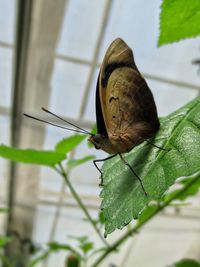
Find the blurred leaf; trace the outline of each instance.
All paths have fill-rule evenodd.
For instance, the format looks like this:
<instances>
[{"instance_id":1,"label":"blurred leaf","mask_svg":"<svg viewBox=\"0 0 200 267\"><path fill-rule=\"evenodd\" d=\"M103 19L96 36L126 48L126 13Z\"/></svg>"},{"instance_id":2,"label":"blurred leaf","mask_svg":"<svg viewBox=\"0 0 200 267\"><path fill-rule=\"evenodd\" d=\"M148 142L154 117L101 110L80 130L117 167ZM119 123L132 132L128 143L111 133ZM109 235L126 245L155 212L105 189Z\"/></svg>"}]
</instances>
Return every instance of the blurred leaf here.
<instances>
[{"instance_id":1,"label":"blurred leaf","mask_svg":"<svg viewBox=\"0 0 200 267\"><path fill-rule=\"evenodd\" d=\"M91 250L95 247L94 246L93 242L88 241L84 243L80 243L79 246L79 247L83 252L85 254L86 254Z\"/></svg>"},{"instance_id":2,"label":"blurred leaf","mask_svg":"<svg viewBox=\"0 0 200 267\"><path fill-rule=\"evenodd\" d=\"M79 267L80 265L80 261L81 263L79 256L78 258L76 254L71 254L69 255L68 255L66 263L66 267Z\"/></svg>"},{"instance_id":3,"label":"blurred leaf","mask_svg":"<svg viewBox=\"0 0 200 267\"><path fill-rule=\"evenodd\" d=\"M9 262L9 258L8 260L7 257L3 255L0 254L0 259L3 264L4 267L15 267Z\"/></svg>"},{"instance_id":4,"label":"blurred leaf","mask_svg":"<svg viewBox=\"0 0 200 267\"><path fill-rule=\"evenodd\" d=\"M88 237L86 236L78 236L68 235L69 238L76 240L80 243L83 243L87 241L88 239Z\"/></svg>"},{"instance_id":5,"label":"blurred leaf","mask_svg":"<svg viewBox=\"0 0 200 267\"><path fill-rule=\"evenodd\" d=\"M200 147L200 98L195 99L180 109L161 120L161 127L154 139L152 137L151 141L158 146L164 148L169 151L164 151L152 146L146 142L136 147L126 155L126 159L143 182L144 187L149 197L145 195L140 183L130 170L121 160L118 156L105 162L102 169L103 173L103 182L104 186L100 196L103 198L101 207L103 211L106 220L105 227L105 235L110 233L117 228L121 229L133 219L139 218L138 216L151 200L160 200L165 191L167 191L177 178L184 176L189 176L193 175L200 170L200 159L199 155Z\"/></svg>"},{"instance_id":6,"label":"blurred leaf","mask_svg":"<svg viewBox=\"0 0 200 267\"><path fill-rule=\"evenodd\" d=\"M89 240L88 236L83 236L79 237L75 236L68 236L71 238L77 240L79 244L78 247L82 250L84 254L87 254L92 248L93 250L94 245L93 242L89 241Z\"/></svg>"},{"instance_id":7,"label":"blurred leaf","mask_svg":"<svg viewBox=\"0 0 200 267\"><path fill-rule=\"evenodd\" d=\"M160 34L158 44L160 46L164 44L175 42L187 38L195 37L200 35L200 29L199 25L200 19L200 0L194 0L190 1L186 0L163 0L161 7L160 22Z\"/></svg>"},{"instance_id":8,"label":"blurred leaf","mask_svg":"<svg viewBox=\"0 0 200 267\"><path fill-rule=\"evenodd\" d=\"M55 149L58 152L64 153L66 154L70 152L83 141L86 137L86 135L80 135L76 134L76 135L71 136L67 138L65 138L56 144Z\"/></svg>"},{"instance_id":9,"label":"blurred leaf","mask_svg":"<svg viewBox=\"0 0 200 267\"><path fill-rule=\"evenodd\" d=\"M71 251L71 246L65 244L61 244L56 242L50 242L49 241L48 246L51 250L66 250Z\"/></svg>"},{"instance_id":10,"label":"blurred leaf","mask_svg":"<svg viewBox=\"0 0 200 267\"><path fill-rule=\"evenodd\" d=\"M45 260L49 257L50 253L50 251L47 251L45 252L39 256L30 261L30 262L27 267L32 267L41 262Z\"/></svg>"},{"instance_id":11,"label":"blurred leaf","mask_svg":"<svg viewBox=\"0 0 200 267\"><path fill-rule=\"evenodd\" d=\"M2 208L4 207L0 208L0 213L3 212L1 213L8 212L9 212L9 209L7 208Z\"/></svg>"},{"instance_id":12,"label":"blurred leaf","mask_svg":"<svg viewBox=\"0 0 200 267\"><path fill-rule=\"evenodd\" d=\"M69 245L65 244L63 244L55 242L50 242L49 241L48 246L50 249L50 250L54 251L58 251L61 250L70 251L75 254L81 258L81 255L80 254L76 249Z\"/></svg>"},{"instance_id":13,"label":"blurred leaf","mask_svg":"<svg viewBox=\"0 0 200 267\"><path fill-rule=\"evenodd\" d=\"M101 210L98 215L99 222L102 224L105 224L105 217L103 212Z\"/></svg>"},{"instance_id":14,"label":"blurred leaf","mask_svg":"<svg viewBox=\"0 0 200 267\"><path fill-rule=\"evenodd\" d=\"M200 267L200 263L195 260L191 259L184 259L180 261L175 263L175 264L170 267Z\"/></svg>"},{"instance_id":15,"label":"blurred leaf","mask_svg":"<svg viewBox=\"0 0 200 267\"><path fill-rule=\"evenodd\" d=\"M38 164L50 166L53 166L59 163L66 158L65 154L52 151L44 151L29 149L20 149L9 147L5 145L0 145L0 156L10 160L18 162L34 164Z\"/></svg>"},{"instance_id":16,"label":"blurred leaf","mask_svg":"<svg viewBox=\"0 0 200 267\"><path fill-rule=\"evenodd\" d=\"M69 168L73 168L85 163L88 161L95 159L95 156L91 155L87 155L89 156L86 156L80 159L70 159L67 164Z\"/></svg>"},{"instance_id":17,"label":"blurred leaf","mask_svg":"<svg viewBox=\"0 0 200 267\"><path fill-rule=\"evenodd\" d=\"M195 178L199 176L199 179L195 181L193 185L187 190L177 198L176 199L183 201L188 198L188 197L193 196L197 194L200 188L200 174L198 171L198 173L193 176L194 177L189 177L185 179L181 182L182 186L182 187L175 190L166 194L164 197L164 201L166 201L171 198L183 189L181 188L191 182L191 180L195 180Z\"/></svg>"},{"instance_id":18,"label":"blurred leaf","mask_svg":"<svg viewBox=\"0 0 200 267\"><path fill-rule=\"evenodd\" d=\"M0 248L4 247L6 245L10 242L11 242L12 238L10 237L4 236L0 236Z\"/></svg>"}]
</instances>

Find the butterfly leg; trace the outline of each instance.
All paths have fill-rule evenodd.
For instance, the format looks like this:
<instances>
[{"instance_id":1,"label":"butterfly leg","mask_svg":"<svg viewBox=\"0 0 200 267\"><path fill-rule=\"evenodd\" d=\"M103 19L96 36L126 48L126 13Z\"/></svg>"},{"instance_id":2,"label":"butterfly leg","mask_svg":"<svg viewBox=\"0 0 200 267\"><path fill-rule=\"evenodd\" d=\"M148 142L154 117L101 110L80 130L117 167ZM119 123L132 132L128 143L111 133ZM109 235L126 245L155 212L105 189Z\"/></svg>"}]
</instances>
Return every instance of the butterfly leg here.
<instances>
[{"instance_id":1,"label":"butterfly leg","mask_svg":"<svg viewBox=\"0 0 200 267\"><path fill-rule=\"evenodd\" d=\"M93 163L97 169L101 174L101 181L99 185L100 186L104 185L103 184L103 173L99 167L98 168L97 162L102 162L110 159L116 156L117 155L119 154L114 154L108 157L103 159L99 159L93 160Z\"/></svg>"},{"instance_id":2,"label":"butterfly leg","mask_svg":"<svg viewBox=\"0 0 200 267\"><path fill-rule=\"evenodd\" d=\"M148 196L147 193L148 192L146 192L141 179L136 173L128 162L123 158L122 154L119 153L119 155L121 159L124 163L127 167L128 166L133 173L137 178L139 181L144 192L146 196Z\"/></svg>"},{"instance_id":3,"label":"butterfly leg","mask_svg":"<svg viewBox=\"0 0 200 267\"><path fill-rule=\"evenodd\" d=\"M168 151L167 152L171 150L169 149L165 149L161 147L156 145L149 140L147 139L145 139L146 142L159 149L164 151Z\"/></svg>"}]
</instances>

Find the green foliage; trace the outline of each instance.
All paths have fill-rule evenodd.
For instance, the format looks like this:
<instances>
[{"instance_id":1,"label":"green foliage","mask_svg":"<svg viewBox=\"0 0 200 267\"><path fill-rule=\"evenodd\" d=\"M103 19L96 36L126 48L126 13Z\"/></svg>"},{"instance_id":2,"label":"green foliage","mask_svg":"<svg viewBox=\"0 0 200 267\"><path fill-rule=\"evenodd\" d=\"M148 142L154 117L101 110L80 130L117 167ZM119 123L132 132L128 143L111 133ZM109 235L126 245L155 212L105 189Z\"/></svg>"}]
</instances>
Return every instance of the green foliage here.
<instances>
[{"instance_id":1,"label":"green foliage","mask_svg":"<svg viewBox=\"0 0 200 267\"><path fill-rule=\"evenodd\" d=\"M62 140L56 144L55 149L57 152L64 153L66 154L70 152L86 138L86 135L80 135L76 134Z\"/></svg>"},{"instance_id":2,"label":"green foliage","mask_svg":"<svg viewBox=\"0 0 200 267\"><path fill-rule=\"evenodd\" d=\"M5 145L0 145L0 156L10 160L13 161L25 163L39 164L44 165L50 166L52 167L66 158L65 154L52 151L44 151L29 149L20 149L9 147Z\"/></svg>"},{"instance_id":3,"label":"green foliage","mask_svg":"<svg viewBox=\"0 0 200 267\"><path fill-rule=\"evenodd\" d=\"M78 246L82 252L83 254L84 255L85 255L90 251L92 250L94 246L93 242L89 241L89 240L88 236L84 236L78 237L74 236L70 236L70 238L72 238L76 240L77 240L78 244Z\"/></svg>"},{"instance_id":4,"label":"green foliage","mask_svg":"<svg viewBox=\"0 0 200 267\"><path fill-rule=\"evenodd\" d=\"M93 251L94 246L93 242L91 242L87 236L79 236L81 237L70 236L70 238L74 239L78 242L76 247L66 244L55 242L50 242L47 244L48 248L45 252L43 252L29 263L28 267L32 267L36 265L42 261L46 259L52 254L57 252L60 251L70 252L70 255L74 257L71 257L73 258L67 257L67 266L73 266L73 263L79 264L86 261L89 252Z\"/></svg>"},{"instance_id":5,"label":"green foliage","mask_svg":"<svg viewBox=\"0 0 200 267\"><path fill-rule=\"evenodd\" d=\"M95 156L91 155L87 155L89 156L86 156L80 159L72 159L68 160L67 166L69 167L67 168L73 168L78 166L82 164L87 162L88 161L95 159Z\"/></svg>"},{"instance_id":6,"label":"green foliage","mask_svg":"<svg viewBox=\"0 0 200 267\"><path fill-rule=\"evenodd\" d=\"M10 237L4 236L0 236L0 248L2 248L6 246L9 242L11 242L12 239Z\"/></svg>"},{"instance_id":7,"label":"green foliage","mask_svg":"<svg viewBox=\"0 0 200 267\"><path fill-rule=\"evenodd\" d=\"M194 0L190 1L186 0L163 0L161 7L160 22L160 34L158 44L160 46L169 43L181 40L187 38L195 37L200 35L200 29L199 25L200 19L200 0Z\"/></svg>"},{"instance_id":8,"label":"green foliage","mask_svg":"<svg viewBox=\"0 0 200 267\"><path fill-rule=\"evenodd\" d=\"M3 212L1 213L7 212L10 210L7 208L2 208L4 207L0 208L0 213Z\"/></svg>"},{"instance_id":9,"label":"green foliage","mask_svg":"<svg viewBox=\"0 0 200 267\"><path fill-rule=\"evenodd\" d=\"M197 194L200 188L200 177L200 173L198 173L192 177L189 177L183 180L178 184L180 184L180 188L175 190L171 192L170 192L164 196L164 201L166 201L170 198L171 198L177 193L181 191L183 187L193 180L195 179L196 175L199 177L199 179L195 181L191 187L186 191L182 194L180 195L178 199L176 197L176 200L184 201L185 200L189 197L193 196Z\"/></svg>"},{"instance_id":10,"label":"green foliage","mask_svg":"<svg viewBox=\"0 0 200 267\"><path fill-rule=\"evenodd\" d=\"M37 265L39 263L45 260L49 257L50 253L50 251L46 251L40 255L32 260L31 261L28 265L28 267L32 267Z\"/></svg>"},{"instance_id":11,"label":"green foliage","mask_svg":"<svg viewBox=\"0 0 200 267\"><path fill-rule=\"evenodd\" d=\"M0 145L0 156L13 161L25 163L36 164L44 165L48 166L53 167L57 164L66 159L66 154L70 152L84 140L85 136L86 135L74 135L64 139L56 144L55 149L55 151L42 150L26 149L20 149L14 148L4 145ZM89 156L82 159L76 160L71 160L69 161L69 165L71 168L84 163L92 158L92 156Z\"/></svg>"},{"instance_id":12,"label":"green foliage","mask_svg":"<svg viewBox=\"0 0 200 267\"><path fill-rule=\"evenodd\" d=\"M200 267L200 263L192 259L184 259L180 261L175 263L175 264L170 267Z\"/></svg>"},{"instance_id":13,"label":"green foliage","mask_svg":"<svg viewBox=\"0 0 200 267\"><path fill-rule=\"evenodd\" d=\"M67 267L79 267L80 265L80 260L77 256L76 254L72 254L72 253L67 257L66 266Z\"/></svg>"},{"instance_id":14,"label":"green foliage","mask_svg":"<svg viewBox=\"0 0 200 267\"><path fill-rule=\"evenodd\" d=\"M150 140L156 145L165 149L164 151L145 143L135 148L127 154L126 159L134 169L141 179L148 196L146 197L137 178L133 174L127 166L117 157L105 162L102 169L103 173L103 182L104 186L101 195L103 199L101 207L105 217L105 234L109 234L117 228L122 228L126 225L133 219L137 219L139 215L146 206L152 200L160 200L165 192L175 181L178 177L185 176L191 176L200 170L200 160L199 156L200 146L200 98L197 98L180 109L161 120L161 127L154 140Z\"/></svg>"}]
</instances>

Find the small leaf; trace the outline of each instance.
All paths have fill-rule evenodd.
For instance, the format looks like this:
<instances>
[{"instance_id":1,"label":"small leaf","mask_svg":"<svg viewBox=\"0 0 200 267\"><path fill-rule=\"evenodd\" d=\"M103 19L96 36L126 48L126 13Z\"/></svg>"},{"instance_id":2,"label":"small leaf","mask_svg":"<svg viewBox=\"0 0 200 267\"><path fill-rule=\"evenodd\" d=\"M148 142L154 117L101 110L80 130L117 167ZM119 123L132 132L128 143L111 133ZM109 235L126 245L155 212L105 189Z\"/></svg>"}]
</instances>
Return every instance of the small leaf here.
<instances>
[{"instance_id":1,"label":"small leaf","mask_svg":"<svg viewBox=\"0 0 200 267\"><path fill-rule=\"evenodd\" d=\"M7 208L2 208L4 207L0 208L0 213L3 212L1 213L5 212L9 212L9 209Z\"/></svg>"},{"instance_id":2,"label":"small leaf","mask_svg":"<svg viewBox=\"0 0 200 267\"><path fill-rule=\"evenodd\" d=\"M69 237L78 241L79 243L78 247L82 250L84 254L88 253L91 249L93 249L94 246L92 242L90 241L89 240L88 236L79 236L81 237L73 236L69 236Z\"/></svg>"},{"instance_id":3,"label":"small leaf","mask_svg":"<svg viewBox=\"0 0 200 267\"><path fill-rule=\"evenodd\" d=\"M80 258L75 254L72 254L68 255L66 263L66 267L79 267L81 262Z\"/></svg>"},{"instance_id":4,"label":"small leaf","mask_svg":"<svg viewBox=\"0 0 200 267\"><path fill-rule=\"evenodd\" d=\"M70 251L75 254L80 258L81 258L81 255L80 254L76 249L69 245L65 244L63 244L55 242L50 242L49 241L48 246L51 252L52 251L57 251L61 250Z\"/></svg>"},{"instance_id":5,"label":"small leaf","mask_svg":"<svg viewBox=\"0 0 200 267\"><path fill-rule=\"evenodd\" d=\"M50 166L53 166L59 163L66 158L64 153L58 153L54 151L44 151L29 149L20 149L9 147L5 145L0 145L0 156L13 161L25 163L38 164Z\"/></svg>"},{"instance_id":6,"label":"small leaf","mask_svg":"<svg viewBox=\"0 0 200 267\"><path fill-rule=\"evenodd\" d=\"M195 37L200 35L200 29L199 25L200 17L200 0L194 0L190 1L186 0L163 0L161 7L160 22L160 34L158 44L160 46L164 44L170 43L181 40L187 38Z\"/></svg>"},{"instance_id":7,"label":"small leaf","mask_svg":"<svg viewBox=\"0 0 200 267\"><path fill-rule=\"evenodd\" d=\"M92 242L88 241L87 242L81 243L79 246L79 248L84 252L82 253L86 254L91 250L93 249L94 245Z\"/></svg>"},{"instance_id":8,"label":"small leaf","mask_svg":"<svg viewBox=\"0 0 200 267\"><path fill-rule=\"evenodd\" d=\"M100 196L103 198L101 206L106 220L105 227L105 235L110 233L117 228L121 229L133 219L137 219L139 215L151 200L159 201L163 195L175 181L178 177L191 176L200 171L200 159L199 155L200 147L200 96L180 109L161 120L161 127L154 139L152 137L151 142L167 150L165 151L152 146L146 142L136 147L126 155L126 159L140 178L142 179L143 184L148 196L145 195L140 183L127 166L122 162L118 156L105 162L102 169L103 173L103 182L104 186Z\"/></svg>"},{"instance_id":9,"label":"small leaf","mask_svg":"<svg viewBox=\"0 0 200 267\"><path fill-rule=\"evenodd\" d=\"M73 168L85 163L88 161L95 159L95 156L91 155L87 156L86 156L80 159L73 159L69 160L67 164L69 168Z\"/></svg>"},{"instance_id":10,"label":"small leaf","mask_svg":"<svg viewBox=\"0 0 200 267\"><path fill-rule=\"evenodd\" d=\"M198 173L193 176L194 177L189 177L183 180L180 184L182 184L182 187L166 194L164 197L164 201L166 201L174 196L179 192L181 191L183 186L187 185L189 183L197 177L199 176L199 179L195 181L195 183L191 186L182 194L177 198L175 199L178 200L183 201L188 198L188 197L193 196L197 194L200 188L200 174L198 171Z\"/></svg>"},{"instance_id":11,"label":"small leaf","mask_svg":"<svg viewBox=\"0 0 200 267\"><path fill-rule=\"evenodd\" d=\"M0 248L4 247L6 245L10 242L11 242L12 238L10 237L4 236L0 236Z\"/></svg>"},{"instance_id":12,"label":"small leaf","mask_svg":"<svg viewBox=\"0 0 200 267\"><path fill-rule=\"evenodd\" d=\"M62 140L56 144L55 149L58 152L64 153L66 154L70 152L86 138L86 135L80 135L76 134L76 135L71 136Z\"/></svg>"},{"instance_id":13,"label":"small leaf","mask_svg":"<svg viewBox=\"0 0 200 267\"><path fill-rule=\"evenodd\" d=\"M45 260L49 257L50 253L50 251L47 251L43 253L37 257L30 261L30 264L29 262L28 267L32 267L41 262Z\"/></svg>"},{"instance_id":14,"label":"small leaf","mask_svg":"<svg viewBox=\"0 0 200 267\"><path fill-rule=\"evenodd\" d=\"M170 267L200 267L200 263L195 260L191 259L184 259L180 261L175 263L175 264Z\"/></svg>"},{"instance_id":15,"label":"small leaf","mask_svg":"<svg viewBox=\"0 0 200 267\"><path fill-rule=\"evenodd\" d=\"M101 210L98 215L99 221L101 224L105 224L105 217L103 212Z\"/></svg>"},{"instance_id":16,"label":"small leaf","mask_svg":"<svg viewBox=\"0 0 200 267\"><path fill-rule=\"evenodd\" d=\"M65 244L61 244L56 242L50 242L49 241L48 246L51 250L56 250L54 251L59 250L66 250L71 251L71 246Z\"/></svg>"}]
</instances>

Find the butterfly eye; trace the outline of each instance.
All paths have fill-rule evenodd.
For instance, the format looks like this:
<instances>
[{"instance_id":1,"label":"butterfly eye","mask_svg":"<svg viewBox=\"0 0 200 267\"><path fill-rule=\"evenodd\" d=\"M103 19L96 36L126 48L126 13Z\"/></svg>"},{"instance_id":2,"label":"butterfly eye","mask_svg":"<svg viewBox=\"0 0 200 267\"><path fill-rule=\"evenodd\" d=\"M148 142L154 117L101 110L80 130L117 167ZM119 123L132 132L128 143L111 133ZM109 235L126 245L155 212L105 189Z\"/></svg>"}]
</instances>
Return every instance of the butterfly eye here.
<instances>
[{"instance_id":1,"label":"butterfly eye","mask_svg":"<svg viewBox=\"0 0 200 267\"><path fill-rule=\"evenodd\" d=\"M94 144L94 145L97 150L101 149L100 145L98 144Z\"/></svg>"}]
</instances>

